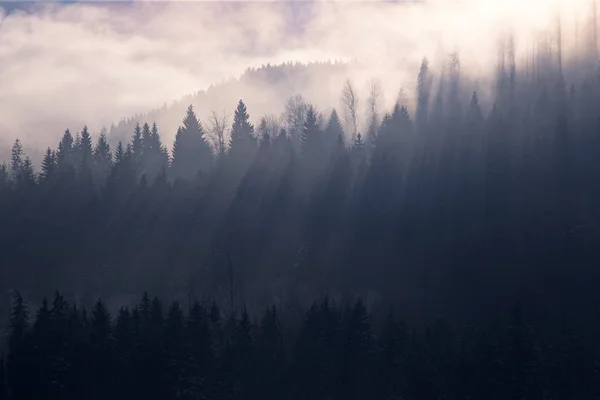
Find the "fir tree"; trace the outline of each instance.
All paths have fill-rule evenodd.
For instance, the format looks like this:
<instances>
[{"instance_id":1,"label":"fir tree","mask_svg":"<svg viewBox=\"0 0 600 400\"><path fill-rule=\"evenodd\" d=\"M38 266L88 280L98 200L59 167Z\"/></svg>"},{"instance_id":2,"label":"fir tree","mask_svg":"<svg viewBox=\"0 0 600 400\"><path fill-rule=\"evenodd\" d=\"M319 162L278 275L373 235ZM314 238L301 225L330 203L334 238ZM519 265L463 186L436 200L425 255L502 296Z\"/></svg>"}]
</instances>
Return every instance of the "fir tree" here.
<instances>
[{"instance_id":1,"label":"fir tree","mask_svg":"<svg viewBox=\"0 0 600 400\"><path fill-rule=\"evenodd\" d=\"M91 166L92 159L93 153L93 146L91 137L88 131L87 126L84 126L81 133L78 149L79 155L80 153L81 162L85 164L89 169Z\"/></svg>"},{"instance_id":2,"label":"fir tree","mask_svg":"<svg viewBox=\"0 0 600 400\"><path fill-rule=\"evenodd\" d=\"M253 135L254 133L254 126L249 121L249 115L247 111L246 106L242 100L240 100L234 114L234 118L231 130L231 134L229 144L229 153L234 162L248 162L256 149L256 142Z\"/></svg>"},{"instance_id":3,"label":"fir tree","mask_svg":"<svg viewBox=\"0 0 600 400\"><path fill-rule=\"evenodd\" d=\"M204 139L204 131L190 104L187 110L186 116L183 122L183 126L178 130L173 147L173 157L171 167L171 176L174 178L180 178L186 180L192 180L200 173L207 173L213 164L213 154L211 149Z\"/></svg>"},{"instance_id":4,"label":"fir tree","mask_svg":"<svg viewBox=\"0 0 600 400\"><path fill-rule=\"evenodd\" d=\"M331 113L325 130L323 136L323 143L325 148L328 152L330 154L337 152L337 149L341 138L342 144L344 137L344 132L342 126L341 121L336 110L334 108Z\"/></svg>"},{"instance_id":5,"label":"fir tree","mask_svg":"<svg viewBox=\"0 0 600 400\"><path fill-rule=\"evenodd\" d=\"M423 130L427 122L430 94L432 79L429 64L429 60L423 59L418 76L417 89L418 99L416 119L418 128L419 130Z\"/></svg>"},{"instance_id":6,"label":"fir tree","mask_svg":"<svg viewBox=\"0 0 600 400\"><path fill-rule=\"evenodd\" d=\"M136 159L136 160L142 157L143 147L143 138L142 129L139 123L136 123L131 143L132 151L133 155Z\"/></svg>"},{"instance_id":7,"label":"fir tree","mask_svg":"<svg viewBox=\"0 0 600 400\"><path fill-rule=\"evenodd\" d=\"M68 129L64 133L58 146L58 150L56 155L58 168L63 169L68 166L73 166L74 148L74 141L73 137Z\"/></svg>"},{"instance_id":8,"label":"fir tree","mask_svg":"<svg viewBox=\"0 0 600 400\"><path fill-rule=\"evenodd\" d=\"M118 163L122 162L125 157L125 149L121 141L119 141L116 148L115 153L115 162Z\"/></svg>"},{"instance_id":9,"label":"fir tree","mask_svg":"<svg viewBox=\"0 0 600 400\"><path fill-rule=\"evenodd\" d=\"M41 166L40 181L42 182L46 182L50 181L53 177L55 173L57 166L56 153L48 147L44 156Z\"/></svg>"},{"instance_id":10,"label":"fir tree","mask_svg":"<svg viewBox=\"0 0 600 400\"><path fill-rule=\"evenodd\" d=\"M36 183L35 174L32 161L29 157L25 157L21 165L19 170L17 171L16 180L17 188L21 190L30 190L34 188Z\"/></svg>"},{"instance_id":11,"label":"fir tree","mask_svg":"<svg viewBox=\"0 0 600 400\"><path fill-rule=\"evenodd\" d=\"M322 145L320 135L321 133L317 124L317 120L316 113L313 106L309 105L301 137L301 142L302 154L307 157L316 157L318 152Z\"/></svg>"},{"instance_id":12,"label":"fir tree","mask_svg":"<svg viewBox=\"0 0 600 400\"><path fill-rule=\"evenodd\" d=\"M24 154L23 147L19 139L16 139L12 146L11 155L11 171L14 176L18 175L22 168L24 161Z\"/></svg>"},{"instance_id":13,"label":"fir tree","mask_svg":"<svg viewBox=\"0 0 600 400\"><path fill-rule=\"evenodd\" d=\"M10 331L8 340L9 342L9 346L13 351L21 344L29 330L29 320L27 306L22 296L18 291L14 291L13 295L12 306L10 317Z\"/></svg>"},{"instance_id":14,"label":"fir tree","mask_svg":"<svg viewBox=\"0 0 600 400\"><path fill-rule=\"evenodd\" d=\"M96 180L104 184L108 178L113 165L113 156L111 152L110 146L107 141L106 134L103 130L100 135L96 144L94 151L94 160ZM121 143L121 152L123 151Z\"/></svg>"}]
</instances>

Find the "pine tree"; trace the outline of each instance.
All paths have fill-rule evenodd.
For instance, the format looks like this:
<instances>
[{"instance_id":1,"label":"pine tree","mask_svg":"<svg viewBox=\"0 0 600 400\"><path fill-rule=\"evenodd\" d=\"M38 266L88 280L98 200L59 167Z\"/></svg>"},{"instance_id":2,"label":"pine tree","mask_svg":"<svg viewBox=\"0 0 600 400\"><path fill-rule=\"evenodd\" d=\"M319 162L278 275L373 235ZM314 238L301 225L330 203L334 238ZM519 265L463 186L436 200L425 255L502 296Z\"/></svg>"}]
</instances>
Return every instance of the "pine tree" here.
<instances>
[{"instance_id":1,"label":"pine tree","mask_svg":"<svg viewBox=\"0 0 600 400\"><path fill-rule=\"evenodd\" d=\"M282 328L278 310L274 306L265 312L260 325L260 330L256 353L260 355L260 364L257 366L260 382L269 382L269 385L261 385L260 390L261 390L260 397L264 399L278 399L284 397L286 384L285 378L286 370L285 346Z\"/></svg>"},{"instance_id":2,"label":"pine tree","mask_svg":"<svg viewBox=\"0 0 600 400\"><path fill-rule=\"evenodd\" d=\"M132 328L131 314L128 308L121 307L118 312L116 321L115 326L115 345L119 352L120 353L127 352L131 350L130 346L133 346L133 333Z\"/></svg>"},{"instance_id":3,"label":"pine tree","mask_svg":"<svg viewBox=\"0 0 600 400\"><path fill-rule=\"evenodd\" d=\"M142 129L137 122L134 128L134 133L132 138L131 145L133 155L137 162L142 156L143 148L143 144Z\"/></svg>"},{"instance_id":4,"label":"pine tree","mask_svg":"<svg viewBox=\"0 0 600 400\"><path fill-rule=\"evenodd\" d=\"M63 169L68 166L73 166L74 148L74 141L73 137L68 129L64 133L58 146L58 150L56 155L57 161L57 165L59 169Z\"/></svg>"},{"instance_id":5,"label":"pine tree","mask_svg":"<svg viewBox=\"0 0 600 400\"><path fill-rule=\"evenodd\" d=\"M93 310L90 322L90 334L91 356L94 361L92 368L92 390L103 397L109 396L112 389L112 378L114 363L111 356L112 352L113 342L111 324L111 317L105 305L102 300L98 300Z\"/></svg>"},{"instance_id":6,"label":"pine tree","mask_svg":"<svg viewBox=\"0 0 600 400\"><path fill-rule=\"evenodd\" d=\"M342 360L339 366L342 377L343 386L341 388L340 398L347 398L362 399L368 396L368 388L372 386L374 376L371 370L363 368L366 365L371 365L374 354L374 344L371 324L368 317L366 308L360 299L355 304L347 317L342 350Z\"/></svg>"},{"instance_id":7,"label":"pine tree","mask_svg":"<svg viewBox=\"0 0 600 400\"><path fill-rule=\"evenodd\" d=\"M94 151L95 180L100 183L104 184L108 178L113 165L113 156L111 152L110 146L107 141L106 134L103 130L100 135L96 144Z\"/></svg>"},{"instance_id":8,"label":"pine tree","mask_svg":"<svg viewBox=\"0 0 600 400\"><path fill-rule=\"evenodd\" d=\"M185 352L186 348L184 339L184 317L179 302L175 301L171 305L167 314L165 332L166 354L166 385L172 397L177 398L179 393L190 393L190 388L191 378L187 369L189 367Z\"/></svg>"},{"instance_id":9,"label":"pine tree","mask_svg":"<svg viewBox=\"0 0 600 400\"><path fill-rule=\"evenodd\" d=\"M36 183L35 174L32 161L29 157L25 157L21 165L19 170L17 171L16 180L17 189L24 191L30 190L34 188Z\"/></svg>"},{"instance_id":10,"label":"pine tree","mask_svg":"<svg viewBox=\"0 0 600 400\"><path fill-rule=\"evenodd\" d=\"M323 136L323 144L325 148L329 154L336 153L341 139L343 145L344 133L340 119L336 110L334 108L331 113L325 130Z\"/></svg>"},{"instance_id":11,"label":"pine tree","mask_svg":"<svg viewBox=\"0 0 600 400\"><path fill-rule=\"evenodd\" d=\"M11 155L11 171L14 176L18 175L22 168L24 161L24 154L23 147L19 139L16 139L12 146Z\"/></svg>"},{"instance_id":12,"label":"pine tree","mask_svg":"<svg viewBox=\"0 0 600 400\"><path fill-rule=\"evenodd\" d=\"M160 172L168 167L168 160L169 158L168 151L162 144L156 123L153 123L151 130L148 124L144 124L142 131L142 156L140 162L141 173L146 175L147 179L152 182Z\"/></svg>"},{"instance_id":13,"label":"pine tree","mask_svg":"<svg viewBox=\"0 0 600 400\"><path fill-rule=\"evenodd\" d=\"M240 100L234 114L234 119L231 130L231 134L229 144L229 153L234 162L240 162L245 165L255 153L256 149L256 141L253 136L254 132L254 126L249 121L249 116L244 102Z\"/></svg>"},{"instance_id":14,"label":"pine tree","mask_svg":"<svg viewBox=\"0 0 600 400\"><path fill-rule=\"evenodd\" d=\"M186 117L183 122L183 126L178 129L173 148L173 156L171 168L171 177L178 179L191 180L197 177L198 173L207 173L213 164L213 154L210 147L204 138L204 131L191 105L187 109Z\"/></svg>"},{"instance_id":15,"label":"pine tree","mask_svg":"<svg viewBox=\"0 0 600 400\"><path fill-rule=\"evenodd\" d=\"M407 371L410 366L407 364L408 348L408 342L409 338L406 326L402 323L396 321L392 312L390 312L387 317L379 341L379 356L378 367L376 371L378 375L378 388L380 389L382 398L393 398L406 397L407 381Z\"/></svg>"},{"instance_id":16,"label":"pine tree","mask_svg":"<svg viewBox=\"0 0 600 400\"><path fill-rule=\"evenodd\" d=\"M253 325L251 324L248 312L244 309L240 318L236 323L227 357L230 361L225 365L230 367L231 380L234 398L253 398L255 395L256 387L255 370L254 366L256 363L254 342L252 337Z\"/></svg>"},{"instance_id":17,"label":"pine tree","mask_svg":"<svg viewBox=\"0 0 600 400\"><path fill-rule=\"evenodd\" d=\"M154 122L152 126L152 140L153 146L157 160L157 165L158 163L157 169L161 170L168 167L169 159L169 153L167 148L163 144L161 138L159 134L158 129L156 122Z\"/></svg>"},{"instance_id":18,"label":"pine tree","mask_svg":"<svg viewBox=\"0 0 600 400\"><path fill-rule=\"evenodd\" d=\"M86 165L88 168L91 167L93 152L93 146L91 137L88 131L87 126L84 126L81 133L79 144L79 151L82 163Z\"/></svg>"},{"instance_id":19,"label":"pine tree","mask_svg":"<svg viewBox=\"0 0 600 400\"><path fill-rule=\"evenodd\" d=\"M125 157L125 149L121 141L119 141L116 148L115 153L115 163L119 163L122 162Z\"/></svg>"},{"instance_id":20,"label":"pine tree","mask_svg":"<svg viewBox=\"0 0 600 400\"><path fill-rule=\"evenodd\" d=\"M98 300L93 310L90 322L90 330L92 343L100 349L107 349L108 343L111 336L111 317L105 305L102 300Z\"/></svg>"},{"instance_id":21,"label":"pine tree","mask_svg":"<svg viewBox=\"0 0 600 400\"><path fill-rule=\"evenodd\" d=\"M3 164L0 164L0 193L3 193L4 195L8 194L11 187L11 179L9 166L5 163L1 163Z\"/></svg>"},{"instance_id":22,"label":"pine tree","mask_svg":"<svg viewBox=\"0 0 600 400\"><path fill-rule=\"evenodd\" d=\"M151 153L153 145L152 134L150 127L148 123L144 123L142 127L141 140L141 153L142 157L146 157L149 153Z\"/></svg>"},{"instance_id":23,"label":"pine tree","mask_svg":"<svg viewBox=\"0 0 600 400\"><path fill-rule=\"evenodd\" d=\"M6 375L7 383L13 398L26 398L34 394L34 389L31 384L29 374L33 371L32 362L36 361L33 352L33 347L31 341L29 321L27 307L23 298L18 291L14 291L10 319L8 342L7 375Z\"/></svg>"},{"instance_id":24,"label":"pine tree","mask_svg":"<svg viewBox=\"0 0 600 400\"><path fill-rule=\"evenodd\" d=\"M418 100L417 101L417 112L416 117L417 127L420 131L424 129L427 122L429 102L431 89L432 79L429 64L429 60L425 58L422 62L418 76L417 89Z\"/></svg>"},{"instance_id":25,"label":"pine tree","mask_svg":"<svg viewBox=\"0 0 600 400\"><path fill-rule=\"evenodd\" d=\"M134 366L132 357L136 344L136 332L134 328L131 314L129 309L121 307L117 315L114 331L114 350L117 375L115 385L124 398L129 398L135 395Z\"/></svg>"},{"instance_id":26,"label":"pine tree","mask_svg":"<svg viewBox=\"0 0 600 400\"><path fill-rule=\"evenodd\" d=\"M14 291L13 295L12 306L10 317L10 331L8 340L10 349L14 350L21 344L29 330L29 320L27 306L22 296L18 291Z\"/></svg>"},{"instance_id":27,"label":"pine tree","mask_svg":"<svg viewBox=\"0 0 600 400\"><path fill-rule=\"evenodd\" d=\"M186 335L190 350L194 360L196 373L201 378L207 378L213 366L214 358L212 344L211 326L207 312L198 301L194 301L190 310L186 325Z\"/></svg>"},{"instance_id":28,"label":"pine tree","mask_svg":"<svg viewBox=\"0 0 600 400\"><path fill-rule=\"evenodd\" d=\"M303 156L308 157L314 160L317 157L322 145L320 137L321 133L317 124L317 120L316 113L313 106L309 105L301 137L301 147Z\"/></svg>"},{"instance_id":29,"label":"pine tree","mask_svg":"<svg viewBox=\"0 0 600 400\"><path fill-rule=\"evenodd\" d=\"M57 166L57 158L55 152L48 147L44 156L41 167L40 182L47 182L51 180L54 176Z\"/></svg>"}]
</instances>

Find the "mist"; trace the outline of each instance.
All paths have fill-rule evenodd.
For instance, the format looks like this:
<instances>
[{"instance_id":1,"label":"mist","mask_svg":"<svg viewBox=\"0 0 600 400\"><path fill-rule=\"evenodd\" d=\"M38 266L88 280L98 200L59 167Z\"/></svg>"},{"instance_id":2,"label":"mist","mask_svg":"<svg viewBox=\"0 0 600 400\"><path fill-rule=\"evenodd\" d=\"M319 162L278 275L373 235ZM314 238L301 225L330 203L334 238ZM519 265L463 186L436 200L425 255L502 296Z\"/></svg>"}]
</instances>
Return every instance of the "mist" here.
<instances>
[{"instance_id":1,"label":"mist","mask_svg":"<svg viewBox=\"0 0 600 400\"><path fill-rule=\"evenodd\" d=\"M86 123L93 133L123 118L148 111L227 79L239 77L246 68L284 62L359 61L337 78L310 76L302 92L309 102L329 107L338 103L343 81L349 77L359 92L366 92L368 79L377 78L386 82L382 106L389 109L395 102L402 87L410 98L414 97L415 77L423 56L430 59L434 70L441 71L448 54L460 53L463 77L470 79L485 104L486 93L491 93L499 45L510 33L515 39L516 60L522 66L543 35L551 35L559 19L561 23L565 61L588 48L576 39L588 30L592 2L585 0L528 1L526 5L516 1L485 0L454 2L432 0L424 2L224 2L100 2L64 3L46 2L30 3L12 2L0 3L0 137L8 143L18 136L30 146L41 147L55 144L65 129L79 130ZM248 84L245 100L256 119L266 112L278 114L284 108L278 94L269 94L269 86ZM204 120L212 110L233 109L241 93L219 93L220 103L197 111ZM174 136L177 125L162 126L169 142Z\"/></svg>"}]
</instances>

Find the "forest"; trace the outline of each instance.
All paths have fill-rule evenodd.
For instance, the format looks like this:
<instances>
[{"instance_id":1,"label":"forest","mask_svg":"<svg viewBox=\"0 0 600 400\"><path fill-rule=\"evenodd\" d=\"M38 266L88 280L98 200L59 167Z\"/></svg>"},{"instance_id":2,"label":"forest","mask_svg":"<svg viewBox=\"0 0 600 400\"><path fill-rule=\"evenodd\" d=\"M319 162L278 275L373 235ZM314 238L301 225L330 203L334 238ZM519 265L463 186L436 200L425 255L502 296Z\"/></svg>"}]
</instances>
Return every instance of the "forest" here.
<instances>
[{"instance_id":1,"label":"forest","mask_svg":"<svg viewBox=\"0 0 600 400\"><path fill-rule=\"evenodd\" d=\"M89 313L56 293L51 301L44 300L31 319L26 302L18 292L14 292L8 341L10 351L0 365L0 399L282 399L500 399L597 399L600 393L598 332L600 327L598 317L579 325L561 315L532 318L531 312L518 303L483 324L453 327L439 321L419 330L407 324L390 311L376 317L368 312L364 302L339 303L325 296L305 310L285 310L273 305L254 317L244 309L227 315L213 302L165 303L146 294L130 308L121 307L113 318L102 300L97 301Z\"/></svg>"},{"instance_id":2,"label":"forest","mask_svg":"<svg viewBox=\"0 0 600 400\"><path fill-rule=\"evenodd\" d=\"M356 91L349 80L344 86L339 106L325 115L300 96L288 98L282 119L266 114L254 127L247 106L240 100L231 120L216 114L206 122L199 121L192 106L186 110L171 149L162 141L158 125L142 122L134 124L131 138L112 145L106 132L93 139L86 126L75 135L67 129L55 149L47 148L38 173L17 139L13 145L10 163L0 167L0 263L1 292L17 289L34 302L57 290L89 307L101 296L113 308L139 297L145 291L172 299L209 296L219 303L259 311L273 302L309 304L324 292L347 301L362 295L371 305L393 303L407 316L425 321L441 317L460 320L479 317L508 306L516 299L562 308L565 298L583 308L593 305L598 245L598 176L600 169L597 105L600 93L600 77L593 66L581 82L567 82L560 63L538 61L536 70L517 69L512 51L505 51L499 64L493 104L484 111L477 92L464 88L458 56L450 58L440 79L424 59L416 81L416 104L412 107L401 95L393 109L379 115L376 105L380 82L373 82L366 122L358 123ZM5 311L10 301L4 296Z\"/></svg>"},{"instance_id":3,"label":"forest","mask_svg":"<svg viewBox=\"0 0 600 400\"><path fill-rule=\"evenodd\" d=\"M382 110L380 96L387 82L373 80L363 100L350 80L344 83L339 102L324 111L298 94L282 100L284 114L255 116L241 98L231 117L216 113L203 122L190 104L170 146L154 120L131 119L120 125L131 128L130 137L120 138L105 131L94 138L86 125L77 133L66 130L55 148L48 148L37 168L18 138L11 147L10 162L0 165L0 315L4 314L6 343L0 347L0 399L132 398L197 399L303 398L308 399L560 399L600 398L599 294L600 218L600 71L596 62L575 64L562 58L559 36L557 46L542 47L522 68L517 65L513 40L499 50L492 94L481 95L462 71L460 57L453 52L440 67L424 58L416 77L414 97L401 92L392 109ZM265 67L260 73L283 73L288 66Z\"/></svg>"}]
</instances>

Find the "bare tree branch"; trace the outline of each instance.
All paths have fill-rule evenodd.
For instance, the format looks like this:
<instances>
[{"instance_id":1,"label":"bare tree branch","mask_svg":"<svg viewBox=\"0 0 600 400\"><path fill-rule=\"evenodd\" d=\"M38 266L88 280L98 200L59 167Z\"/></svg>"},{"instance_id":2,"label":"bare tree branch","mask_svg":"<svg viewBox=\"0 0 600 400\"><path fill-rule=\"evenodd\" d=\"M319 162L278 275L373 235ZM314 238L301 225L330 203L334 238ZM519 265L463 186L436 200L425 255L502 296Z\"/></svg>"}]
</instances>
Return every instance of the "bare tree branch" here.
<instances>
[{"instance_id":1,"label":"bare tree branch","mask_svg":"<svg viewBox=\"0 0 600 400\"><path fill-rule=\"evenodd\" d=\"M229 124L229 120L230 116L225 112L220 113L220 114L213 110L210 117L208 119L208 133L207 137L211 146L212 146L217 155L221 155L225 153L226 149L226 144L225 137L228 133Z\"/></svg>"},{"instance_id":2,"label":"bare tree branch","mask_svg":"<svg viewBox=\"0 0 600 400\"><path fill-rule=\"evenodd\" d=\"M379 122L379 110L382 94L382 90L381 83L379 79L374 78L367 81L368 87L367 112L367 120L369 136L371 140L376 133Z\"/></svg>"},{"instance_id":3,"label":"bare tree branch","mask_svg":"<svg viewBox=\"0 0 600 400\"><path fill-rule=\"evenodd\" d=\"M344 118L347 126L352 135L352 141L355 141L358 131L358 107L359 101L358 96L349 79L347 79L343 88L342 93L341 100Z\"/></svg>"},{"instance_id":4,"label":"bare tree branch","mask_svg":"<svg viewBox=\"0 0 600 400\"><path fill-rule=\"evenodd\" d=\"M280 121L275 115L271 114L265 114L261 119L258 129L260 139L267 137L272 139L278 135L280 131L281 127Z\"/></svg>"},{"instance_id":5,"label":"bare tree branch","mask_svg":"<svg viewBox=\"0 0 600 400\"><path fill-rule=\"evenodd\" d=\"M305 120L308 107L307 103L304 100L301 95L294 95L286 101L284 116L287 130L290 136L298 136L301 134Z\"/></svg>"}]
</instances>

